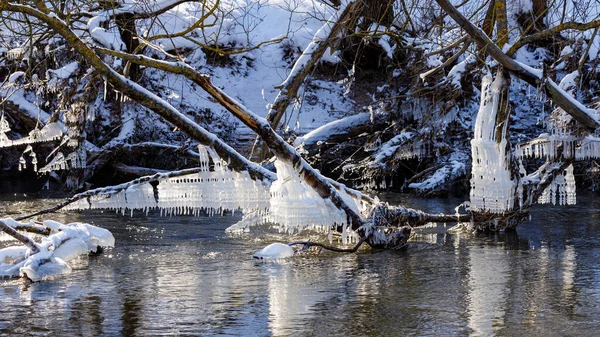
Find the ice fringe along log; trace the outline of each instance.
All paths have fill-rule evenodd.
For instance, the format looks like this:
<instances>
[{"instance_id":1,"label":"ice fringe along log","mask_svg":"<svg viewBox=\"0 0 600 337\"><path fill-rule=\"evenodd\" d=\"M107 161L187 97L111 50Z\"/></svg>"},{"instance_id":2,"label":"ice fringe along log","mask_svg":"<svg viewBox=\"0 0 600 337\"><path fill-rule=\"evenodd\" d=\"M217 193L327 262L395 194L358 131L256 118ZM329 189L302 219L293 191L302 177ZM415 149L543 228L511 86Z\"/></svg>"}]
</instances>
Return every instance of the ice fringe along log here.
<instances>
[{"instance_id":1,"label":"ice fringe along log","mask_svg":"<svg viewBox=\"0 0 600 337\"><path fill-rule=\"evenodd\" d=\"M63 135L63 131L58 123L50 123L46 125L41 129L36 128L30 132L28 136L15 140L11 140L6 136L6 132L10 131L10 127L3 115L0 119L0 148L44 142L48 142L60 139Z\"/></svg>"},{"instance_id":2,"label":"ice fringe along log","mask_svg":"<svg viewBox=\"0 0 600 337\"><path fill-rule=\"evenodd\" d=\"M71 223L66 225L58 222L48 220L43 222L43 225L51 230L51 235L42 239L41 243L37 244L31 250L31 245L10 247L0 249L0 278L7 277L26 277L33 281L38 281L48 277L70 273L71 269L67 262L81 255L96 252L98 247L113 247L115 242L113 236L108 230L84 223ZM0 219L0 229L10 234L11 225L22 226L28 226L10 219Z\"/></svg>"},{"instance_id":3,"label":"ice fringe along log","mask_svg":"<svg viewBox=\"0 0 600 337\"><path fill-rule=\"evenodd\" d=\"M515 155L519 158L546 158L552 160L561 159L559 158L581 160L596 159L600 158L600 138L592 135L587 136L582 139L574 136L562 134L552 134L544 133L536 138L524 143L518 145L515 149Z\"/></svg>"},{"instance_id":4,"label":"ice fringe along log","mask_svg":"<svg viewBox=\"0 0 600 337\"><path fill-rule=\"evenodd\" d=\"M290 233L299 232L306 228L328 233L336 226L340 226L342 234L342 242L347 243L355 241L357 237L347 222L345 213L337 208L330 200L321 198L314 190L303 181L297 169L282 161L276 161L277 175L278 179L272 183L252 180L246 172L237 172L229 170L226 164L212 148L199 145L200 165L198 172L174 177L165 176L154 184L147 181L129 185L125 188L92 195L85 199L81 199L68 205L64 209L113 209L124 213L128 209L132 215L135 209L146 211L156 208L160 209L162 215L199 215L201 211L206 211L211 215L229 211L241 210L247 214L259 214L253 220L244 224L244 228L267 221L279 224L280 231ZM341 195L357 214L367 211L368 205L361 201L356 201L342 190Z\"/></svg>"},{"instance_id":5,"label":"ice fringe along log","mask_svg":"<svg viewBox=\"0 0 600 337\"><path fill-rule=\"evenodd\" d=\"M493 83L490 75L485 76L482 80L482 86L481 101L475 124L474 136L471 141L472 155L472 171L470 200L472 209L489 211L493 213L502 213L513 208L516 182L511 179L511 173L509 165L509 156L506 152L506 138L496 140L496 117L501 99L502 88L505 84L503 76L499 73ZM507 127L509 123L504 123L503 128ZM506 134L503 129L502 135Z\"/></svg>"},{"instance_id":6,"label":"ice fringe along log","mask_svg":"<svg viewBox=\"0 0 600 337\"><path fill-rule=\"evenodd\" d=\"M128 209L133 215L133 210L142 210L146 212L151 209L158 208L163 215L199 215L201 211L207 211L211 215L228 211L241 210L245 212L257 211L262 213L267 211L269 207L269 182L252 180L247 172L238 172L228 169L226 164L212 148L199 145L200 167L192 173L181 175L173 175L165 174L152 181L146 179L121 188L117 186L84 198L67 205L64 209L113 209L123 213ZM212 159L213 166L209 165Z\"/></svg>"}]
</instances>

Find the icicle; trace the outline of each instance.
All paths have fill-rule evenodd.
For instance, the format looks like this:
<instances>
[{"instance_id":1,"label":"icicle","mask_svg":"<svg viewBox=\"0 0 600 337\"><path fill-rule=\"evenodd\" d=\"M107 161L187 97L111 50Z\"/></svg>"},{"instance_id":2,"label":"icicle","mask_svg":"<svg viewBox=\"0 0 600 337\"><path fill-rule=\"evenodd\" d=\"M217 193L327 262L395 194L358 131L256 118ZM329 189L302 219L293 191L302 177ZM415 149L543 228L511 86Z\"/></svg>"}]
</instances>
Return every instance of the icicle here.
<instances>
[{"instance_id":1,"label":"icicle","mask_svg":"<svg viewBox=\"0 0 600 337\"><path fill-rule=\"evenodd\" d=\"M21 171L25 169L26 169L26 161L24 157L22 156L24 155L22 155L19 160L18 170Z\"/></svg>"},{"instance_id":2,"label":"icicle","mask_svg":"<svg viewBox=\"0 0 600 337\"><path fill-rule=\"evenodd\" d=\"M566 198L566 204L569 205L575 205L576 203L576 185L574 176L573 171L573 165L569 165L565 171L565 188L567 197Z\"/></svg>"},{"instance_id":3,"label":"icicle","mask_svg":"<svg viewBox=\"0 0 600 337\"><path fill-rule=\"evenodd\" d=\"M1 117L0 118L0 133L8 133L6 132L12 131L8 122L5 118L3 113Z\"/></svg>"},{"instance_id":4,"label":"icicle","mask_svg":"<svg viewBox=\"0 0 600 337\"><path fill-rule=\"evenodd\" d=\"M46 173L59 170L64 169L65 165L65 159L64 155L60 152L58 152L55 156L49 163L39 170L40 173Z\"/></svg>"},{"instance_id":5,"label":"icicle","mask_svg":"<svg viewBox=\"0 0 600 337\"><path fill-rule=\"evenodd\" d=\"M32 151L30 155L32 159L32 164L35 172L39 171L37 169L37 163L38 163L37 159L36 154Z\"/></svg>"},{"instance_id":6,"label":"icicle","mask_svg":"<svg viewBox=\"0 0 600 337\"><path fill-rule=\"evenodd\" d=\"M7 53L7 57L12 60L16 60L22 58L22 57L25 53L25 48L23 48L17 47L19 48L14 48L8 51Z\"/></svg>"},{"instance_id":7,"label":"icicle","mask_svg":"<svg viewBox=\"0 0 600 337\"><path fill-rule=\"evenodd\" d=\"M557 175L554 181L555 183L555 188L556 202L560 205L565 205L566 203L567 195L565 186L566 186L564 175L560 174L558 175Z\"/></svg>"}]
</instances>

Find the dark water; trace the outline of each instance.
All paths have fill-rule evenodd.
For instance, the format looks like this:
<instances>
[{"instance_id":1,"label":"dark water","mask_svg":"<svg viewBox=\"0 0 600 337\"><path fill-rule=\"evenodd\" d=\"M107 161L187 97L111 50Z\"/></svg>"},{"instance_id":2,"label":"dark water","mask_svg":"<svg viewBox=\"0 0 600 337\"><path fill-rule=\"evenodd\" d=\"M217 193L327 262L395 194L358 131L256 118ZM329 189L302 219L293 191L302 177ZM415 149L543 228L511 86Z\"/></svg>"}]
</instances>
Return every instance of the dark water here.
<instances>
[{"instance_id":1,"label":"dark water","mask_svg":"<svg viewBox=\"0 0 600 337\"><path fill-rule=\"evenodd\" d=\"M30 285L20 280L0 281L0 335L97 336L206 335L243 336L493 336L594 336L600 332L600 199L580 196L577 207L538 207L533 214L533 220L522 225L517 233L484 235L450 235L431 231L417 236L406 252L364 251L357 254L327 254L297 257L277 263L263 263L252 260L251 254L273 241L290 241L290 237L270 235L227 236L223 230L240 217L215 218L123 216L107 213L57 215L56 220L86 221L108 228L115 236L118 245L102 255L78 261L71 275ZM416 199L408 200L396 195L387 198L433 211L449 211L461 201L445 199L428 200ZM9 199L0 203L0 212L8 213L42 207L47 201L14 202Z\"/></svg>"}]
</instances>

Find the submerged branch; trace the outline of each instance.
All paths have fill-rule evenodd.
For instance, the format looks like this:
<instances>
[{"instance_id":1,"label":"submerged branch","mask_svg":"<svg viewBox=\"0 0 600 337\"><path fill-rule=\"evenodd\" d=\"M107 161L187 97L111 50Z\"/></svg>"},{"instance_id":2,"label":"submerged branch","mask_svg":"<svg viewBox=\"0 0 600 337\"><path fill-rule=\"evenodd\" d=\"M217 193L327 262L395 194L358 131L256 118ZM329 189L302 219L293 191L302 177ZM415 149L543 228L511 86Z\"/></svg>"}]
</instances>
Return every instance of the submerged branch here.
<instances>
[{"instance_id":1,"label":"submerged branch","mask_svg":"<svg viewBox=\"0 0 600 337\"><path fill-rule=\"evenodd\" d=\"M317 247L331 251L337 252L350 253L356 252L359 248L367 239L367 237L362 237L355 246L351 248L340 248L332 246L325 245L320 243L309 241L301 241L293 242L288 244L289 246L298 245L303 245L303 251L313 246Z\"/></svg>"}]
</instances>

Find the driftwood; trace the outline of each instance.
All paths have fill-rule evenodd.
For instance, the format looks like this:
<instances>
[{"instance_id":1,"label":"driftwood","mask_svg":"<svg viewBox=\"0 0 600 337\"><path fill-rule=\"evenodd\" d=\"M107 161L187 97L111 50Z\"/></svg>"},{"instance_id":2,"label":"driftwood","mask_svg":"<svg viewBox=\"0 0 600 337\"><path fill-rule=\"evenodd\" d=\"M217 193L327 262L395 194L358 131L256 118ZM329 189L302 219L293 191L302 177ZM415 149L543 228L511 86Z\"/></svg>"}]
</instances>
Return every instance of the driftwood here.
<instances>
[{"instance_id":1,"label":"driftwood","mask_svg":"<svg viewBox=\"0 0 600 337\"><path fill-rule=\"evenodd\" d=\"M360 247L367 239L363 236L354 247L350 248L340 248L332 246L325 245L320 243L309 241L300 241L292 242L287 245L291 246L298 245L303 245L303 250L307 250L311 247L319 247L319 248L331 251L338 252L353 253L357 251Z\"/></svg>"}]
</instances>

